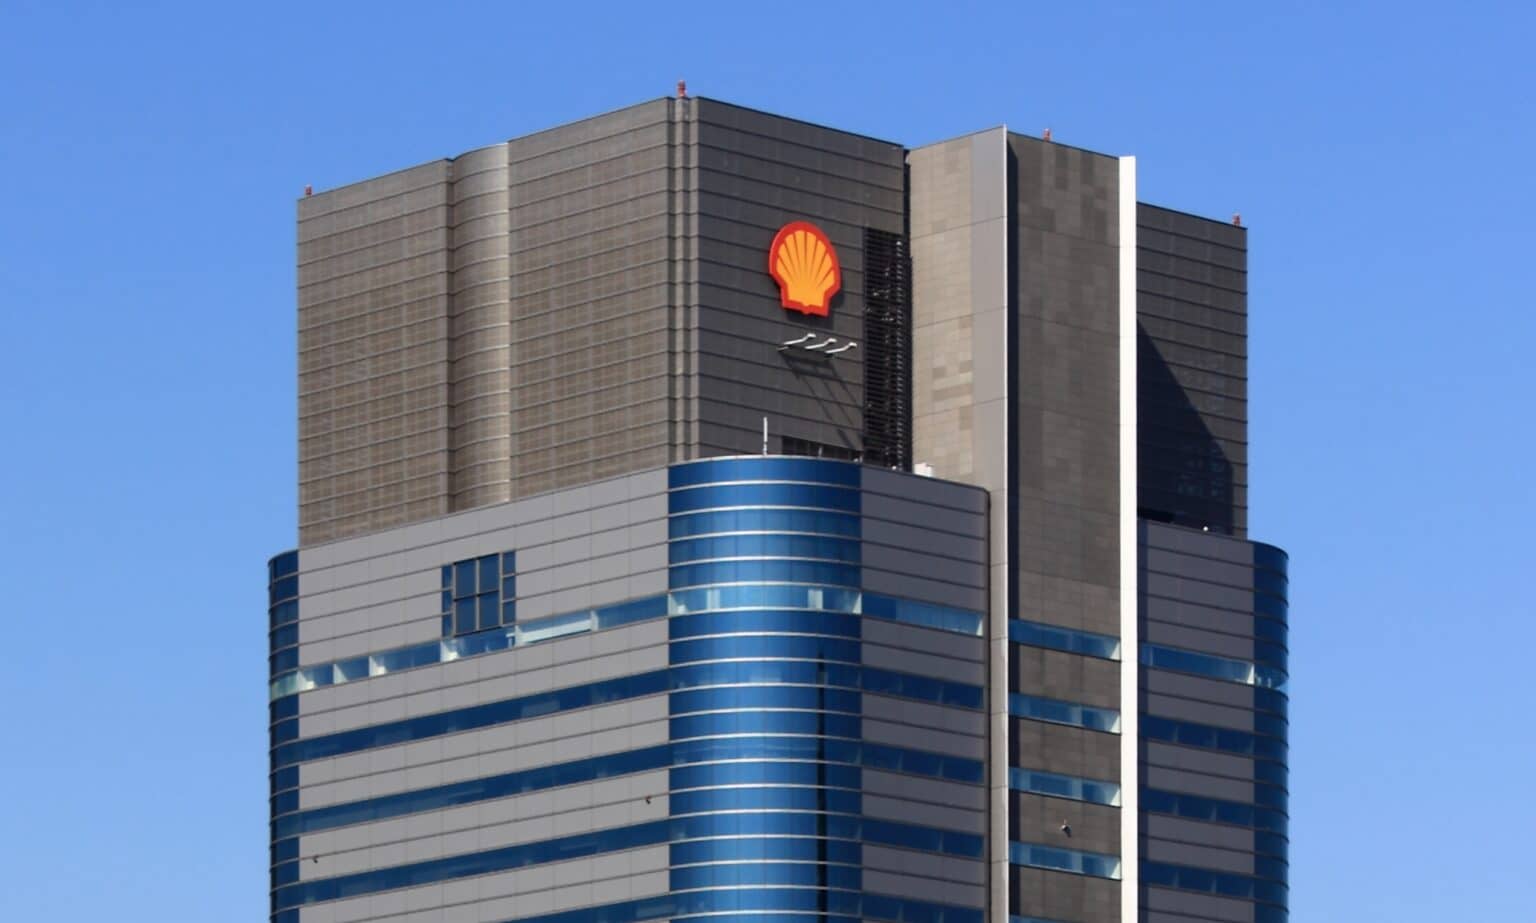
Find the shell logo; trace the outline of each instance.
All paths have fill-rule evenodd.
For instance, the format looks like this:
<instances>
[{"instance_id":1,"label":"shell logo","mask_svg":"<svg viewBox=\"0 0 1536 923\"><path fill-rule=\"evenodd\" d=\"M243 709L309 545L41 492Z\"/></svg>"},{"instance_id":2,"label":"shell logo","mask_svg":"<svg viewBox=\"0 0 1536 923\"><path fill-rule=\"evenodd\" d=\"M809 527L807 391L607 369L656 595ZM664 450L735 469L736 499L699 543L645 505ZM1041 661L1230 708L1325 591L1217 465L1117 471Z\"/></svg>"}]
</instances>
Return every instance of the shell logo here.
<instances>
[{"instance_id":1,"label":"shell logo","mask_svg":"<svg viewBox=\"0 0 1536 923\"><path fill-rule=\"evenodd\" d=\"M803 221L794 221L783 226L774 238L768 253L768 272L779 285L783 307L810 315L828 316L831 297L841 288L841 269L836 253L825 233L813 224Z\"/></svg>"}]
</instances>

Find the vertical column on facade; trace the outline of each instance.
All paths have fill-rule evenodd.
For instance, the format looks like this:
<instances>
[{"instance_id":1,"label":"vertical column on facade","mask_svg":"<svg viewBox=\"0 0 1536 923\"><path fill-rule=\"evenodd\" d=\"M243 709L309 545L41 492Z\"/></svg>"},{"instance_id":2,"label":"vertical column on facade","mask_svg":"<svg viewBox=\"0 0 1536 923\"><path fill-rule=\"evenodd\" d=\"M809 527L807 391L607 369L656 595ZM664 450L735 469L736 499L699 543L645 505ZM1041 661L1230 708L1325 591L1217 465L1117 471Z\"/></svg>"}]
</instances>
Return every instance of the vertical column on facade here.
<instances>
[{"instance_id":1,"label":"vertical column on facade","mask_svg":"<svg viewBox=\"0 0 1536 923\"><path fill-rule=\"evenodd\" d=\"M510 304L507 146L499 145L463 155L454 162L450 222L450 473L451 509L462 510L510 500Z\"/></svg>"},{"instance_id":2,"label":"vertical column on facade","mask_svg":"<svg viewBox=\"0 0 1536 923\"><path fill-rule=\"evenodd\" d=\"M1005 923L1008 911L1008 616L1009 606L1007 348L1007 131L997 129L910 151L910 221L913 262L913 462L930 465L936 476L974 483L987 489L991 496L988 645L989 649L989 858L991 921Z\"/></svg>"},{"instance_id":3,"label":"vertical column on facade","mask_svg":"<svg viewBox=\"0 0 1536 923\"><path fill-rule=\"evenodd\" d=\"M693 102L685 97L669 101L668 150L668 212L670 309L669 314L669 383L670 457L673 462L691 459L697 455L699 417L697 367L697 120Z\"/></svg>"},{"instance_id":4,"label":"vertical column on facade","mask_svg":"<svg viewBox=\"0 0 1536 923\"><path fill-rule=\"evenodd\" d=\"M1138 503L1138 407L1136 158L1123 156L1119 160L1118 195L1119 263L1119 460L1120 628L1122 659L1120 678L1121 688L1121 853L1123 876L1121 888L1121 918L1124 923L1137 923L1140 913L1139 837L1140 749L1139 718L1140 671L1136 655L1140 645L1139 619L1137 515Z\"/></svg>"}]
</instances>

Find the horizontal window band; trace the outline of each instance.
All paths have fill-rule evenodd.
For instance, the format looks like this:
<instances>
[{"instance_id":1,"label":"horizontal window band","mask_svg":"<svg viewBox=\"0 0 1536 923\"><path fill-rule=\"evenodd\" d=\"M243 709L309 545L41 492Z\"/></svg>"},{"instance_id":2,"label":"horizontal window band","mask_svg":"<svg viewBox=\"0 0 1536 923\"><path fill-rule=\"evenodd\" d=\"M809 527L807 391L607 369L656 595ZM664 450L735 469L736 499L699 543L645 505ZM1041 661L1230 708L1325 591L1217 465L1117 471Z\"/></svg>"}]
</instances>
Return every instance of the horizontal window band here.
<instances>
[{"instance_id":1,"label":"horizontal window band","mask_svg":"<svg viewBox=\"0 0 1536 923\"><path fill-rule=\"evenodd\" d=\"M819 584L858 589L862 583L862 570L858 565L826 561L787 559L734 560L687 564L672 564L668 569L669 588L674 590L715 584L752 583Z\"/></svg>"},{"instance_id":2,"label":"horizontal window band","mask_svg":"<svg viewBox=\"0 0 1536 923\"><path fill-rule=\"evenodd\" d=\"M1120 733L1121 719L1117 710L1096 707L1070 702L1011 692L1009 696L1009 714L1015 717L1079 727L1091 730L1115 734Z\"/></svg>"},{"instance_id":3,"label":"horizontal window band","mask_svg":"<svg viewBox=\"0 0 1536 923\"><path fill-rule=\"evenodd\" d=\"M801 483L743 483L692 487L672 490L668 495L669 514L682 514L708 510L761 507L778 507L859 513L862 506L862 493L857 489Z\"/></svg>"},{"instance_id":4,"label":"horizontal window band","mask_svg":"<svg viewBox=\"0 0 1536 923\"><path fill-rule=\"evenodd\" d=\"M669 737L676 742L708 737L773 734L844 738L855 740L862 738L862 720L857 716L813 712L736 712L686 716L669 719Z\"/></svg>"},{"instance_id":5,"label":"horizontal window band","mask_svg":"<svg viewBox=\"0 0 1536 923\"><path fill-rule=\"evenodd\" d=\"M739 888L661 895L626 902L512 919L501 923L639 923L643 921L700 918L726 919L733 923L859 923L863 920L878 920L893 923L985 923L983 909L929 903L883 895L835 890ZM292 920L277 919L272 923L297 923L297 916Z\"/></svg>"},{"instance_id":6,"label":"horizontal window band","mask_svg":"<svg viewBox=\"0 0 1536 923\"><path fill-rule=\"evenodd\" d=\"M303 667L272 680L268 695L274 700L309 690L502 651L515 647L667 616L768 608L859 615L979 637L983 621L982 613L861 592L856 589L800 584L746 584L677 590L664 596L640 598L613 605L527 621L510 628L479 632L408 647Z\"/></svg>"},{"instance_id":7,"label":"horizontal window band","mask_svg":"<svg viewBox=\"0 0 1536 923\"><path fill-rule=\"evenodd\" d=\"M696 789L782 785L839 788L857 791L862 788L862 771L857 765L841 765L829 762L779 762L746 761L725 763L713 762L672 768L669 773L669 791L675 793Z\"/></svg>"},{"instance_id":8,"label":"horizontal window band","mask_svg":"<svg viewBox=\"0 0 1536 923\"><path fill-rule=\"evenodd\" d=\"M274 890L272 901L273 912L311 904L620 851L666 843L720 836L775 834L819 836L932 851L969 858L980 858L982 837L933 828L841 815L794 813L743 813L739 814L711 814L662 820L530 843L292 884Z\"/></svg>"},{"instance_id":9,"label":"horizontal window band","mask_svg":"<svg viewBox=\"0 0 1536 923\"><path fill-rule=\"evenodd\" d=\"M1047 624L1017 619L1010 619L1008 625L1009 638L1012 643L1079 654L1115 661L1120 659L1121 643L1119 638L1091 633Z\"/></svg>"},{"instance_id":10,"label":"horizontal window band","mask_svg":"<svg viewBox=\"0 0 1536 923\"><path fill-rule=\"evenodd\" d=\"M1152 644L1142 644L1140 661L1143 666L1191 674L1229 682L1269 689L1284 693L1288 686L1288 676L1284 670L1271 666L1198 652Z\"/></svg>"},{"instance_id":11,"label":"horizontal window band","mask_svg":"<svg viewBox=\"0 0 1536 923\"><path fill-rule=\"evenodd\" d=\"M824 535L857 539L862 533L862 519L855 514L797 509L752 508L717 512L705 512L671 516L668 521L669 537L674 541L696 536L737 533L756 534L805 534Z\"/></svg>"},{"instance_id":12,"label":"horizontal window band","mask_svg":"<svg viewBox=\"0 0 1536 923\"><path fill-rule=\"evenodd\" d=\"M699 538L676 538L669 540L669 564L722 559L759 558L786 558L813 559L858 564L862 557L861 542L856 538L795 534L762 533L746 535L728 535Z\"/></svg>"},{"instance_id":13,"label":"horizontal window band","mask_svg":"<svg viewBox=\"0 0 1536 923\"><path fill-rule=\"evenodd\" d=\"M1141 878L1144 885L1258 901L1285 906L1288 902L1288 888L1286 884L1246 875L1147 861L1141 862Z\"/></svg>"},{"instance_id":14,"label":"horizontal window band","mask_svg":"<svg viewBox=\"0 0 1536 923\"><path fill-rule=\"evenodd\" d=\"M1122 806L1121 788L1118 783L1100 781L1015 767L1009 767L1009 786L1012 790L1026 793L1037 794L1117 807Z\"/></svg>"},{"instance_id":15,"label":"horizontal window band","mask_svg":"<svg viewBox=\"0 0 1536 923\"><path fill-rule=\"evenodd\" d=\"M669 795L668 807L670 816L679 817L688 815L750 811L800 811L854 815L862 814L862 794L857 791L811 787L729 787L676 792Z\"/></svg>"},{"instance_id":16,"label":"horizontal window band","mask_svg":"<svg viewBox=\"0 0 1536 923\"><path fill-rule=\"evenodd\" d=\"M1252 841L1251 847L1245 844L1236 848L1241 849L1250 849L1256 856L1256 863L1279 863L1278 867L1288 867L1289 841L1286 835L1255 829L1251 831ZM1198 836L1189 838L1165 834L1156 836L1149 836L1149 842L1154 840L1200 847L1210 845L1201 841ZM1279 880L1284 880L1286 875L1282 875L1274 876Z\"/></svg>"},{"instance_id":17,"label":"horizontal window band","mask_svg":"<svg viewBox=\"0 0 1536 923\"><path fill-rule=\"evenodd\" d=\"M427 715L300 740L272 748L272 768L318 759L472 730L608 703L704 686L750 683L803 683L812 687L839 687L928 700L958 706L962 697L974 708L980 708L981 688L850 664L794 661L756 663L751 645L741 646L745 659L730 663L681 665L662 670ZM730 640L796 641L817 639L746 639ZM695 649L690 654L698 657L708 652ZM782 652L784 646L771 646L765 649Z\"/></svg>"},{"instance_id":18,"label":"horizontal window band","mask_svg":"<svg viewBox=\"0 0 1536 923\"><path fill-rule=\"evenodd\" d=\"M809 862L860 865L863 859L862 846L859 842L823 838L774 836L696 840L671 844L669 851L669 864L674 867L715 863L744 862Z\"/></svg>"},{"instance_id":19,"label":"horizontal window band","mask_svg":"<svg viewBox=\"0 0 1536 923\"><path fill-rule=\"evenodd\" d=\"M1009 845L1009 862L1014 865L1043 869L1114 880L1121 880L1121 861L1119 857L1043 845L1011 841Z\"/></svg>"},{"instance_id":20,"label":"horizontal window band","mask_svg":"<svg viewBox=\"0 0 1536 923\"><path fill-rule=\"evenodd\" d=\"M672 767L672 789L714 782L788 779L796 773L778 767L815 771L818 776L845 782L851 766L981 785L985 774L982 762L943 754L863 742L809 737L753 737L679 742L317 808L277 818L272 824L274 840L417 813L483 802L543 790Z\"/></svg>"},{"instance_id":21,"label":"horizontal window band","mask_svg":"<svg viewBox=\"0 0 1536 923\"><path fill-rule=\"evenodd\" d=\"M743 635L674 641L669 645L669 662L675 665L706 661L761 658L766 659L800 659L858 663L861 657L862 646L857 640L808 636L759 636Z\"/></svg>"},{"instance_id":22,"label":"horizontal window band","mask_svg":"<svg viewBox=\"0 0 1536 923\"><path fill-rule=\"evenodd\" d=\"M1142 789L1142 808L1148 812L1208 822L1256 828L1288 836L1288 818L1284 810L1188 794L1152 789Z\"/></svg>"},{"instance_id":23,"label":"horizontal window band","mask_svg":"<svg viewBox=\"0 0 1536 923\"><path fill-rule=\"evenodd\" d=\"M1142 714L1139 719L1139 732L1144 739L1164 742L1284 763L1288 757L1288 746L1279 738L1221 727Z\"/></svg>"},{"instance_id":24,"label":"horizontal window band","mask_svg":"<svg viewBox=\"0 0 1536 923\"><path fill-rule=\"evenodd\" d=\"M669 873L670 890L675 893L718 887L790 886L839 889L849 891L860 891L863 882L862 867L815 863L742 863L744 864L702 865L671 869Z\"/></svg>"},{"instance_id":25,"label":"horizontal window band","mask_svg":"<svg viewBox=\"0 0 1536 923\"><path fill-rule=\"evenodd\" d=\"M860 692L835 688L811 686L741 686L728 688L712 688L672 692L669 697L669 712L672 716L711 712L731 712L768 709L839 713L858 716L863 709Z\"/></svg>"},{"instance_id":26,"label":"horizontal window band","mask_svg":"<svg viewBox=\"0 0 1536 923\"><path fill-rule=\"evenodd\" d=\"M749 634L793 634L843 637L857 639L862 635L862 620L858 615L821 611L769 609L756 609L672 616L668 621L668 639L675 641L698 637Z\"/></svg>"}]
</instances>

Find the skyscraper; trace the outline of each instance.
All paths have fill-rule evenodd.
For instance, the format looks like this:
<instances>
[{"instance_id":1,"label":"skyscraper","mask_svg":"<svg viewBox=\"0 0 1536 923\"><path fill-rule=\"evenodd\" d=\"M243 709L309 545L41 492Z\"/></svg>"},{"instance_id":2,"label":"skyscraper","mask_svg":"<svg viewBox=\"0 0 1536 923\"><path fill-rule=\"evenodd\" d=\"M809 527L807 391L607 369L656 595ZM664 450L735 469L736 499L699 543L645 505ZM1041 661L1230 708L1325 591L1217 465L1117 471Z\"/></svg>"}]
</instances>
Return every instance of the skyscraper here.
<instances>
[{"instance_id":1,"label":"skyscraper","mask_svg":"<svg viewBox=\"0 0 1536 923\"><path fill-rule=\"evenodd\" d=\"M914 149L701 98L662 99L302 199L299 206L300 547L271 559L272 913L276 923L455 920L608 923L718 915L781 923L818 919L953 923L1286 919L1286 555L1246 538L1246 242L1243 228L1137 202L1135 162L997 129Z\"/></svg>"}]
</instances>

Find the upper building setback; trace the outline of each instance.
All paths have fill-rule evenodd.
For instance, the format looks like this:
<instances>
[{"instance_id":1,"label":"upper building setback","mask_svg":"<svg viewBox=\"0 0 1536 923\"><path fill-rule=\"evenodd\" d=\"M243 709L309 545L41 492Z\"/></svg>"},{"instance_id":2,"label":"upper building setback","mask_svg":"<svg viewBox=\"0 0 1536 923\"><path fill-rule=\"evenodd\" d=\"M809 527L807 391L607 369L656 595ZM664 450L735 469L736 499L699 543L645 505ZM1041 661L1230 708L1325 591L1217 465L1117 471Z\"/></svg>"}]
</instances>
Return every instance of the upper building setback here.
<instances>
[{"instance_id":1,"label":"upper building setback","mask_svg":"<svg viewBox=\"0 0 1536 923\"><path fill-rule=\"evenodd\" d=\"M616 923L711 916L751 923L1283 923L1287 918L1287 555L1247 537L1246 229L1137 201L1137 162L996 128L916 148L680 94L299 200L299 546L270 560L271 912L274 923Z\"/></svg>"}]
</instances>

